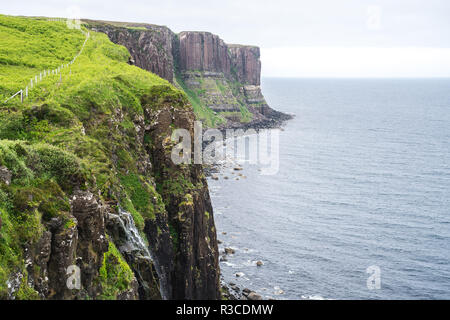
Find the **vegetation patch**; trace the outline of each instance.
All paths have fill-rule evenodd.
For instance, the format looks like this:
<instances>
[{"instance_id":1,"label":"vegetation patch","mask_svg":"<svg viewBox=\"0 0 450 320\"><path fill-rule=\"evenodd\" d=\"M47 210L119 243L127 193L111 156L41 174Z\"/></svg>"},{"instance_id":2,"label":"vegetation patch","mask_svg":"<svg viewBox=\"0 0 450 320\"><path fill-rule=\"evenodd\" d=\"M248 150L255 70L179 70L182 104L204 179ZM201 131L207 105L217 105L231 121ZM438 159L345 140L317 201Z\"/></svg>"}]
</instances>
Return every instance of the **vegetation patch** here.
<instances>
[{"instance_id":1,"label":"vegetation patch","mask_svg":"<svg viewBox=\"0 0 450 320\"><path fill-rule=\"evenodd\" d=\"M108 300L115 300L120 294L132 289L132 284L134 277L133 272L123 258L113 243L110 240L108 251L104 253L102 265L99 272L99 280L102 287L102 293L99 299Z\"/></svg>"}]
</instances>

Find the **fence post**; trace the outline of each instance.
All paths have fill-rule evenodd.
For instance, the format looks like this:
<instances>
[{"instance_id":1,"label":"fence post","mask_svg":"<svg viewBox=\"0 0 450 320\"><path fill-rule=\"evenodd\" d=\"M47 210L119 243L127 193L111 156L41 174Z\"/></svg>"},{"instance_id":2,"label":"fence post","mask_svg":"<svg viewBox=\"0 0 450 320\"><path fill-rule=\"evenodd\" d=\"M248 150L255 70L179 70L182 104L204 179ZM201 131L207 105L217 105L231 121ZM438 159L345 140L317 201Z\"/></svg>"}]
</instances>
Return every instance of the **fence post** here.
<instances>
[{"instance_id":1,"label":"fence post","mask_svg":"<svg viewBox=\"0 0 450 320\"><path fill-rule=\"evenodd\" d=\"M50 70L51 69L46 69L40 72L39 75L39 81L42 81L43 77L46 77L47 75L56 74L60 73L60 83L62 83L62 72L61 74L62 69L66 68L72 65L80 54L81 54L89 37L90 37L90 32L85 33L87 32L82 31L82 32L86 37L86 38L81 48L81 49L70 62L64 64L64 63L57 67L57 68ZM20 97L22 104L24 100L24 89L22 89L5 101L5 103L16 96L16 95L20 94ZM27 85L25 88L25 98L29 97L28 96L28 92L29 90ZM38 81L38 75L35 75L34 80L34 85L37 85ZM30 91L33 87L33 78L31 78L30 81ZM69 74L70 76L71 74L71 69L70 67Z\"/></svg>"}]
</instances>

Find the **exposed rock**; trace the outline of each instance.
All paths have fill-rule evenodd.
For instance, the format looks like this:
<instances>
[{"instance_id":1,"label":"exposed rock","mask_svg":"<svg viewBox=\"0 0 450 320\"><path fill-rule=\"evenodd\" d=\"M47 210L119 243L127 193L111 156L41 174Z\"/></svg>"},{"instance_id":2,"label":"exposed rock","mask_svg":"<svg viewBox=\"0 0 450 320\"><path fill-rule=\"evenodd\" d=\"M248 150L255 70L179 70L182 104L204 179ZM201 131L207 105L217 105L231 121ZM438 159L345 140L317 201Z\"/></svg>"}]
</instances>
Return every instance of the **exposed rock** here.
<instances>
[{"instance_id":1,"label":"exposed rock","mask_svg":"<svg viewBox=\"0 0 450 320\"><path fill-rule=\"evenodd\" d=\"M50 259L52 234L48 231L44 231L37 243L29 244L25 250L25 255L26 259L29 263L27 265L28 278L28 282L32 285L39 294L41 298L46 298L49 293L49 284L48 263Z\"/></svg>"},{"instance_id":2,"label":"exposed rock","mask_svg":"<svg viewBox=\"0 0 450 320\"><path fill-rule=\"evenodd\" d=\"M247 296L248 300L262 300L262 299L261 295L258 294L254 292L250 292Z\"/></svg>"},{"instance_id":3,"label":"exposed rock","mask_svg":"<svg viewBox=\"0 0 450 320\"><path fill-rule=\"evenodd\" d=\"M240 83L258 86L260 85L260 78L261 68L260 55L260 51L259 47L254 46L232 45L228 45L231 56L232 64L237 75L238 80Z\"/></svg>"},{"instance_id":4,"label":"exposed rock","mask_svg":"<svg viewBox=\"0 0 450 320\"><path fill-rule=\"evenodd\" d=\"M231 248L228 247L224 249L224 252L229 255L232 254L236 253L235 252L235 250Z\"/></svg>"},{"instance_id":5,"label":"exposed rock","mask_svg":"<svg viewBox=\"0 0 450 320\"><path fill-rule=\"evenodd\" d=\"M219 299L220 295L219 276L219 255L212 207L206 180L201 165L177 165L172 161L170 151L173 145L170 139L173 128L184 128L193 135L194 125L194 115L191 108L186 107L186 102L182 96L173 96L167 95L163 101L157 91L163 88L154 88L153 92L144 97L142 102L147 123L156 124L149 127L147 133L153 143L149 152L152 156L153 171L155 172L156 184L160 186L160 193L165 204L168 222L171 229L171 241L174 245L173 271L171 272L172 298L177 299ZM173 181L172 183L183 183L175 190L173 185L166 182Z\"/></svg>"},{"instance_id":6,"label":"exposed rock","mask_svg":"<svg viewBox=\"0 0 450 320\"><path fill-rule=\"evenodd\" d=\"M242 295L238 292L231 289L230 285L229 285L222 280L221 283L221 295L222 299L231 300L240 300L242 297Z\"/></svg>"},{"instance_id":7,"label":"exposed rock","mask_svg":"<svg viewBox=\"0 0 450 320\"><path fill-rule=\"evenodd\" d=\"M252 291L250 289L246 288L245 287L242 291L243 295L248 296Z\"/></svg>"},{"instance_id":8,"label":"exposed rock","mask_svg":"<svg viewBox=\"0 0 450 320\"><path fill-rule=\"evenodd\" d=\"M176 36L168 27L148 24L130 23L121 23L86 20L84 20L90 24L93 30L106 33L112 42L120 44L126 47L131 54L130 63L146 70L150 71L167 80L173 83L174 71L174 56L178 46L178 41L176 41Z\"/></svg>"},{"instance_id":9,"label":"exposed rock","mask_svg":"<svg viewBox=\"0 0 450 320\"><path fill-rule=\"evenodd\" d=\"M61 299L72 299L74 294L66 285L68 267L72 265L76 265L76 251L78 239L78 232L76 224L65 227L62 220L58 218L53 218L50 222L50 230L52 234L51 249L51 255L48 263L49 283L49 294L47 298L60 300Z\"/></svg>"},{"instance_id":10,"label":"exposed rock","mask_svg":"<svg viewBox=\"0 0 450 320\"><path fill-rule=\"evenodd\" d=\"M135 279L132 280L131 288L128 290L122 292L117 296L117 300L136 300L137 298L137 293L139 289L138 287L139 285L137 280Z\"/></svg>"},{"instance_id":11,"label":"exposed rock","mask_svg":"<svg viewBox=\"0 0 450 320\"><path fill-rule=\"evenodd\" d=\"M208 76L214 76L217 75L211 72L229 74L230 73L231 61L228 52L228 47L219 37L208 32L182 32L179 34L180 46L180 66L181 70L197 70L210 72L205 74Z\"/></svg>"},{"instance_id":12,"label":"exposed rock","mask_svg":"<svg viewBox=\"0 0 450 320\"><path fill-rule=\"evenodd\" d=\"M194 92L201 104L206 107L211 109L219 115L224 112L223 116L227 122L219 128L252 128L259 129L264 128L279 127L282 122L288 120L291 116L276 111L268 106L261 92L260 81L261 72L260 51L257 46L233 45L227 44L218 36L208 32L185 31L176 36L168 27L148 24L112 22L85 20L93 30L106 33L112 41L125 46L131 54L130 63L155 73L173 83L174 75L178 75L177 83ZM252 119L244 119L241 111L242 105L247 108Z\"/></svg>"},{"instance_id":13,"label":"exposed rock","mask_svg":"<svg viewBox=\"0 0 450 320\"><path fill-rule=\"evenodd\" d=\"M105 208L99 204L97 200L91 192L87 191L76 191L73 196L71 202L73 216L77 219L78 235L77 255L81 258L79 264L81 271L82 286L87 289L90 296L95 297L102 289L94 285L93 281L97 278L99 268L101 267L103 255L108 249L108 242L106 238L105 217Z\"/></svg>"},{"instance_id":14,"label":"exposed rock","mask_svg":"<svg viewBox=\"0 0 450 320\"><path fill-rule=\"evenodd\" d=\"M7 184L5 185L10 185L12 177L12 173L4 166L0 166L0 182Z\"/></svg>"},{"instance_id":15,"label":"exposed rock","mask_svg":"<svg viewBox=\"0 0 450 320\"><path fill-rule=\"evenodd\" d=\"M39 296L44 299L217 299L221 297L220 288L219 251L213 212L206 180L202 165L174 165L170 154L173 144L170 138L174 128L184 128L193 133L194 115L185 95L167 84L155 85L160 81L144 82L152 87L142 96L129 92L125 100L96 101L95 105L88 105L82 118L72 114L54 106L40 106L24 111L23 117L33 121L50 120L56 128L70 129L52 142L57 145L42 149L39 142L33 152L28 152L28 143L19 143L11 150L27 158L25 176L35 177L25 186L4 187L15 182L10 171L0 166L0 184L8 195L14 197L14 209L5 211L14 222L18 240L13 249L19 254L10 261L19 264L7 271L7 288L2 286L2 297L16 297ZM132 55L127 55L123 48L103 46L105 55L122 61L123 69L137 70L128 66L126 62L153 72L173 82L175 67L180 61L178 36L165 27L136 24L123 24L88 21L92 29L106 33L112 41L125 45ZM219 78L229 84L223 73L231 74L230 56L226 44L216 36L206 36L206 45L200 49L205 59L198 60L196 54L185 60L205 66L201 76L214 82ZM224 108L238 110L235 101L231 104L224 100L234 96L228 87L228 93L214 100L224 104ZM130 78L117 75L114 80L123 90L129 84ZM68 281L80 268L80 287L73 288ZM142 105L143 110L138 110L127 103L128 98L134 103ZM72 129L82 135L82 140L71 134ZM202 81L194 76L192 84ZM216 46L217 52L205 52ZM11 225L9 219L3 219L4 224ZM86 89L90 88L95 83L86 83Z\"/></svg>"},{"instance_id":16,"label":"exposed rock","mask_svg":"<svg viewBox=\"0 0 450 320\"><path fill-rule=\"evenodd\" d=\"M240 290L240 288L236 285L230 285L231 289L232 289L237 292L241 291Z\"/></svg>"},{"instance_id":17,"label":"exposed rock","mask_svg":"<svg viewBox=\"0 0 450 320\"><path fill-rule=\"evenodd\" d=\"M10 300L14 300L15 298L15 293L19 290L23 276L24 275L20 272L16 272L12 274L11 274L8 280L7 281L8 295L8 299Z\"/></svg>"}]
</instances>

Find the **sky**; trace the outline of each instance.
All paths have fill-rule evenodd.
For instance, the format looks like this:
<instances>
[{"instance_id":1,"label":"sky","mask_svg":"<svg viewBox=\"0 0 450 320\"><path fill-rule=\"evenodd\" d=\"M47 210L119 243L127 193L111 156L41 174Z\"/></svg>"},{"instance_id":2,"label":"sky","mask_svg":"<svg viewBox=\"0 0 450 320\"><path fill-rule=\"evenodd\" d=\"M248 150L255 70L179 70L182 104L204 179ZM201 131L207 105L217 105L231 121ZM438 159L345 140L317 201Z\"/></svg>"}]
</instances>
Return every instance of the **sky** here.
<instances>
[{"instance_id":1,"label":"sky","mask_svg":"<svg viewBox=\"0 0 450 320\"><path fill-rule=\"evenodd\" d=\"M219 35L225 42L258 45L261 49L262 75L266 77L450 77L450 1L446 0L240 0L156 0L40 0L0 1L0 13L15 15L61 17L73 17L74 14L84 18L147 23L166 25L174 31L209 31Z\"/></svg>"}]
</instances>

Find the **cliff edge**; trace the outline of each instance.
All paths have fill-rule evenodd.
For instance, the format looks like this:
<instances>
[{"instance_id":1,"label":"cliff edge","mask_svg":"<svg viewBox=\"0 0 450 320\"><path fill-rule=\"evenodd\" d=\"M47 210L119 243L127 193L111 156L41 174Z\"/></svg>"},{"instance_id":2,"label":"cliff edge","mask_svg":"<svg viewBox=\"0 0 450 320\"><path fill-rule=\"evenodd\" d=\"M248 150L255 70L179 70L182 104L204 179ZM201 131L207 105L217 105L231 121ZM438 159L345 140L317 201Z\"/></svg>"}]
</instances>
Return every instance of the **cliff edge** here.
<instances>
[{"instance_id":1,"label":"cliff edge","mask_svg":"<svg viewBox=\"0 0 450 320\"><path fill-rule=\"evenodd\" d=\"M106 33L112 42L125 46L131 53L130 63L159 75L185 91L193 107L197 118L202 120L206 126L222 128L264 128L277 127L284 121L288 120L292 116L273 110L267 103L261 91L260 83L261 71L260 51L258 47L254 46L227 44L218 36L208 32L186 31L176 34L166 27L147 24L84 20L88 27L93 30Z\"/></svg>"},{"instance_id":2,"label":"cliff edge","mask_svg":"<svg viewBox=\"0 0 450 320\"><path fill-rule=\"evenodd\" d=\"M190 132L194 130L194 113L185 93L155 74L129 64L133 58L168 78L173 70L171 56L156 55L150 58L135 51L133 57L125 47L112 43L105 34L86 30L68 29L66 23L42 18L13 17L0 15L0 35L5 44L0 49L0 137L0 299L88 299L220 299L218 252L214 219L207 183L201 165L176 165L171 161L172 131L176 128L184 128ZM28 85L25 96L4 101ZM170 38L167 33L161 32L153 36L163 42Z\"/></svg>"}]
</instances>

